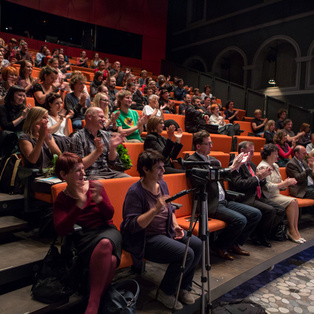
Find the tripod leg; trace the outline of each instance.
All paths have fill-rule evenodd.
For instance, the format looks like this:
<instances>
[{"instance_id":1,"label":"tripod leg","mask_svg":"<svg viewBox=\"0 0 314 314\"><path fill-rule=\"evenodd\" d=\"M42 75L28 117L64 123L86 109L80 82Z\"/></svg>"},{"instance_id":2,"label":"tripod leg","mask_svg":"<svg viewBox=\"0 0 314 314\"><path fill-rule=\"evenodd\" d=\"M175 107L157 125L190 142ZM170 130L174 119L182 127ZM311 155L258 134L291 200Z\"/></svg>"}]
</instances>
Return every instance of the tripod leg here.
<instances>
[{"instance_id":1,"label":"tripod leg","mask_svg":"<svg viewBox=\"0 0 314 314\"><path fill-rule=\"evenodd\" d=\"M211 302L210 279L210 275L209 270L210 272L209 242L208 217L208 207L207 194L205 191L205 185L202 189L200 196L202 203L201 210L202 208L201 215L201 229L202 251L202 276L201 280L202 284L202 308L201 313L203 314L207 313L211 313ZM206 294L205 287L207 281L207 290L208 294L206 303Z\"/></svg>"},{"instance_id":2,"label":"tripod leg","mask_svg":"<svg viewBox=\"0 0 314 314\"><path fill-rule=\"evenodd\" d=\"M208 293L207 302L206 313L211 313L212 311L211 297L210 280L210 272L211 268L210 259L210 248L209 241L210 233L208 229L208 222L206 225L206 251L205 266L207 274L207 289ZM206 220L208 221L208 216L207 214ZM208 213L207 210L206 212Z\"/></svg>"},{"instance_id":3,"label":"tripod leg","mask_svg":"<svg viewBox=\"0 0 314 314\"><path fill-rule=\"evenodd\" d=\"M196 210L198 202L197 203L197 198L196 198L193 203L193 205L190 222L189 228L187 234L187 241L184 256L181 268L181 272L179 282L174 305L174 309L176 306L176 304L179 296L180 288L182 281L185 268L187 255L190 242L190 239L192 235L193 229L193 225L195 217Z\"/></svg>"}]
</instances>

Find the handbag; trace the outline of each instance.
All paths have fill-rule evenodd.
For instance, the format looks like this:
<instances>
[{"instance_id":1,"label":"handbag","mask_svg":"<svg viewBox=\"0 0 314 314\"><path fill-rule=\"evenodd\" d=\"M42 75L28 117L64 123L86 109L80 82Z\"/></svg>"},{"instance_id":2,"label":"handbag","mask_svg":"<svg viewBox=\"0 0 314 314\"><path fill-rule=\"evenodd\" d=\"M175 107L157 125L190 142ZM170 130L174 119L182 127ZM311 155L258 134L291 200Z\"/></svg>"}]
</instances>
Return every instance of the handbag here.
<instances>
[{"instance_id":1,"label":"handbag","mask_svg":"<svg viewBox=\"0 0 314 314\"><path fill-rule=\"evenodd\" d=\"M73 294L75 289L74 287L73 280L77 259L76 251L73 249L65 254L59 253L59 251L55 244L57 237L56 237L50 247L37 273L36 273L34 282L31 291L33 298L41 302L49 304L62 300L67 299Z\"/></svg>"},{"instance_id":2,"label":"handbag","mask_svg":"<svg viewBox=\"0 0 314 314\"><path fill-rule=\"evenodd\" d=\"M101 311L99 312L102 314L134 314L136 310L136 303L139 295L140 289L137 281L131 279L131 280L122 281L110 286L105 294L100 307Z\"/></svg>"}]
</instances>

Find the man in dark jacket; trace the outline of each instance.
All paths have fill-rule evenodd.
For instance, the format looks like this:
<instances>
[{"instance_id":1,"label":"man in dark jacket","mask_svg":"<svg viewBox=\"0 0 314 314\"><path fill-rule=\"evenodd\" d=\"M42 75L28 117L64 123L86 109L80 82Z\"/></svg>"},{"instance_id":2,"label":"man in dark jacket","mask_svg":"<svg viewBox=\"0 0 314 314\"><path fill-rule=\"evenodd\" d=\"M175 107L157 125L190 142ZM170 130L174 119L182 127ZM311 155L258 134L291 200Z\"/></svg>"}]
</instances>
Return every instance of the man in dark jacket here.
<instances>
[{"instance_id":1,"label":"man in dark jacket","mask_svg":"<svg viewBox=\"0 0 314 314\"><path fill-rule=\"evenodd\" d=\"M227 251L230 250L237 254L249 256L249 252L245 251L241 247L254 230L261 218L261 212L256 208L236 202L228 200L228 196L225 190L223 181L208 180L206 187L208 196L208 216L226 222L227 226L218 237L214 244L214 249L220 257L228 260L232 260L235 258ZM191 161L205 161L209 163L209 165L197 165L197 168L207 169L210 171L211 166L221 168L221 162L215 158L207 155L210 153L212 146L212 142L209 133L204 130L197 132L194 136L193 143L197 151L186 160ZM244 154L242 154L235 158L230 168L225 170L230 176L232 172L236 172L241 165ZM195 185L191 178L192 185Z\"/></svg>"}]
</instances>

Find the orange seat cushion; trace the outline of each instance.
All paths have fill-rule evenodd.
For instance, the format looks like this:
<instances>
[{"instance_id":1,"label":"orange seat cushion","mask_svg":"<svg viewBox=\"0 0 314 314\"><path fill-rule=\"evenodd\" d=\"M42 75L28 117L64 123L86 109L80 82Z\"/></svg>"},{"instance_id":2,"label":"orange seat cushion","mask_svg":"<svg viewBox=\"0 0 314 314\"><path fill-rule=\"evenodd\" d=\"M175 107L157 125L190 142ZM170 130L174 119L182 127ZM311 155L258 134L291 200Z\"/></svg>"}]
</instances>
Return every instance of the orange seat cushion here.
<instances>
[{"instance_id":1,"label":"orange seat cushion","mask_svg":"<svg viewBox=\"0 0 314 314\"><path fill-rule=\"evenodd\" d=\"M208 223L208 228L210 232L212 232L220 230L225 228L226 227L226 223L223 221L215 219L209 218ZM190 222L191 216L187 216L183 217L177 218L178 223L183 229L188 230L190 226ZM199 234L199 222L197 222L192 232L195 236L198 236Z\"/></svg>"}]
</instances>

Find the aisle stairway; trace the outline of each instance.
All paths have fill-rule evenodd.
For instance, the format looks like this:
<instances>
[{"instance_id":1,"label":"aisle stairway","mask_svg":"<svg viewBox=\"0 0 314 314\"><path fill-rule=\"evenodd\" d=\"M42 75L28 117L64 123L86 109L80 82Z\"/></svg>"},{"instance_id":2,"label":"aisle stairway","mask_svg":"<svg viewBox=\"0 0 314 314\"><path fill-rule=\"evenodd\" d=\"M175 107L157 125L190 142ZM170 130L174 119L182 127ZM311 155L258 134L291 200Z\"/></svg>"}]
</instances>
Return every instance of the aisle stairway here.
<instances>
[{"instance_id":1,"label":"aisle stairway","mask_svg":"<svg viewBox=\"0 0 314 314\"><path fill-rule=\"evenodd\" d=\"M31 299L31 284L33 280L35 270L45 256L49 248L50 239L40 240L37 236L37 230L26 221L10 214L15 214L20 215L22 211L23 197L16 195L12 196L0 193L0 266L0 313L20 314L23 313L46 313L58 308L68 301L47 305ZM72 299L74 303L78 299L74 296Z\"/></svg>"}]
</instances>

